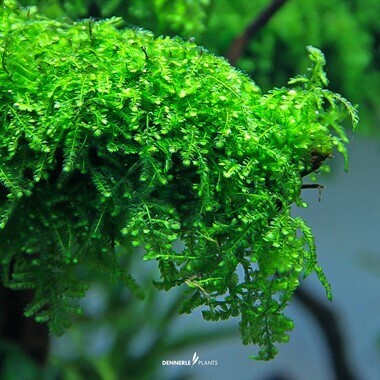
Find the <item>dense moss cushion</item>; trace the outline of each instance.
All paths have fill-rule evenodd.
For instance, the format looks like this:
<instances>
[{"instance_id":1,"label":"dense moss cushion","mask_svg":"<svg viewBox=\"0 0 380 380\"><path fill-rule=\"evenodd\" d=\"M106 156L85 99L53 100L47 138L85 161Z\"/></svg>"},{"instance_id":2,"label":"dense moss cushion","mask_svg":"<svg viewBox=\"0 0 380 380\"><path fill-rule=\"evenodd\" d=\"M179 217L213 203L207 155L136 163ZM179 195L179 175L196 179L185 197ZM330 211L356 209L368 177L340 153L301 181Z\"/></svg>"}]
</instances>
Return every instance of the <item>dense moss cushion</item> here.
<instances>
[{"instance_id":1,"label":"dense moss cushion","mask_svg":"<svg viewBox=\"0 0 380 380\"><path fill-rule=\"evenodd\" d=\"M329 293L329 287L317 262L312 233L302 220L291 216L291 204L304 205L300 197L303 176L319 168L335 147L345 154L346 137L339 123L350 113L356 123L355 111L347 100L323 88L328 83L323 71L324 59L320 50L308 47L312 67L306 75L291 79L288 88L278 88L263 95L255 83L224 60L189 42L165 37L156 38L148 31L119 28L121 19L70 21L49 20L38 16L34 8L21 10L10 0L0 10L1 61L0 70L0 241L1 279L4 285L16 289L34 288L35 299L25 313L48 323L53 332L61 334L69 323L69 315L78 310L71 301L85 294L86 282L81 276L81 268L94 268L125 284L139 296L143 292L120 262L121 253L132 255L135 247L144 246L145 258L157 260L161 275L158 287L168 289L184 283L188 288L181 312L188 312L201 305L205 319L217 320L239 315L243 343L260 344L259 358L271 359L276 351L275 342L286 341L293 322L282 313L302 275L316 272ZM178 238L184 242L183 250L173 250L173 244Z\"/></svg>"}]
</instances>

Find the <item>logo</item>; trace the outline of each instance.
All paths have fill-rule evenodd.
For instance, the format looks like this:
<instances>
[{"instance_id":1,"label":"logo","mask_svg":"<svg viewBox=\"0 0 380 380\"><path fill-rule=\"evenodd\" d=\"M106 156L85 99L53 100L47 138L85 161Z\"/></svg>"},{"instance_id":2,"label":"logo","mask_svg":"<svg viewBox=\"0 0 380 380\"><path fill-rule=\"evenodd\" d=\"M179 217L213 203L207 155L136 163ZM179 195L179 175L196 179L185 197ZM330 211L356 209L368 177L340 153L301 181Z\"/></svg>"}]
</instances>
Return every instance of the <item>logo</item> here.
<instances>
[{"instance_id":1,"label":"logo","mask_svg":"<svg viewBox=\"0 0 380 380\"><path fill-rule=\"evenodd\" d=\"M200 360L200 355L199 357L195 351L194 353L191 360L162 360L162 365L165 366L189 366L192 368L195 366L217 366L219 361L215 360Z\"/></svg>"},{"instance_id":2,"label":"logo","mask_svg":"<svg viewBox=\"0 0 380 380\"><path fill-rule=\"evenodd\" d=\"M192 360L192 368L199 360L199 355L198 357L196 352L194 352Z\"/></svg>"}]
</instances>

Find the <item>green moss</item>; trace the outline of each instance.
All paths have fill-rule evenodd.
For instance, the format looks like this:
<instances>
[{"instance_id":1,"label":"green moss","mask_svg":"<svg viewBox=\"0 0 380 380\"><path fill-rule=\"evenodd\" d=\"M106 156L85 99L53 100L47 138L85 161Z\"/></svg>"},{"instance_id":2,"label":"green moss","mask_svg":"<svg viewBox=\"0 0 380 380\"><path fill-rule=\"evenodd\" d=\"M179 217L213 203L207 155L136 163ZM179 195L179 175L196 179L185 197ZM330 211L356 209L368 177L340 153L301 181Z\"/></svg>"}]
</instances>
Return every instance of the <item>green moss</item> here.
<instances>
[{"instance_id":1,"label":"green moss","mask_svg":"<svg viewBox=\"0 0 380 380\"><path fill-rule=\"evenodd\" d=\"M103 271L113 280L123 282L140 297L143 291L118 263L118 246L133 254L133 247L145 246L145 260L158 260L162 281L156 285L166 290L185 283L189 290L181 311L188 312L201 305L205 319L218 320L240 315L243 344L260 344L259 359L271 359L276 351L275 343L285 341L293 323L282 313L301 277L316 271L330 297L330 288L317 262L312 233L300 218L292 218L290 208L293 203L301 204L302 175L317 169L336 147L345 154L346 137L340 123L350 112L355 125L358 118L348 100L323 88L328 83L323 71L324 59L320 50L310 47L308 51L312 64L309 74L290 80L290 88L279 88L265 94L246 76L232 68L226 61L189 42L162 37L156 38L147 31L115 28L121 20L115 18L96 22L89 20L71 23L38 17L34 9L20 10L9 0L0 11L1 22L0 115L0 212L1 278L4 285L14 289L34 289L35 299L25 313L49 324L53 332L59 334L70 324L70 315L78 311L71 301L84 295L86 283L78 274L78 268L89 267ZM173 242L179 238L186 244L181 252L173 250Z\"/></svg>"}]
</instances>

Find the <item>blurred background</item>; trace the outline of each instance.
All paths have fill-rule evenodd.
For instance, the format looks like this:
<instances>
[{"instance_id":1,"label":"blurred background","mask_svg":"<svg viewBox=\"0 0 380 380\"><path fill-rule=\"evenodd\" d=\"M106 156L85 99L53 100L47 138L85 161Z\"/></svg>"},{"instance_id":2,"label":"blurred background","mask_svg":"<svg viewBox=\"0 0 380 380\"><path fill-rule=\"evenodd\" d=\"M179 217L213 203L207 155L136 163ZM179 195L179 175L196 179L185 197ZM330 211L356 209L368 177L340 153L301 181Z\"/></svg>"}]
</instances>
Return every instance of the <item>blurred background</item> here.
<instances>
[{"instance_id":1,"label":"blurred background","mask_svg":"<svg viewBox=\"0 0 380 380\"><path fill-rule=\"evenodd\" d=\"M2 350L0 379L51 379L74 380L80 379L131 380L157 379L170 380L234 379L243 380L380 380L380 250L379 246L380 186L380 4L378 0L229 0L52 0L20 1L23 6L37 6L40 12L50 17L87 18L122 17L128 27L141 27L157 33L191 39L216 54L224 56L234 65L248 74L264 91L285 85L290 77L305 72L308 62L305 46L313 45L325 52L330 88L358 105L361 122L357 131L350 133L350 165L348 174L343 171L343 163L339 156L333 161L331 173L318 177L318 183L325 186L321 193L316 189L305 189L302 194L309 207L305 209L294 208L294 215L302 215L314 232L320 262L332 286L334 299L328 303L322 287L313 275L304 282L287 311L296 324L290 335L290 343L281 345L279 355L271 362L256 362L249 358L256 348L242 346L237 327L238 319L220 323L203 321L200 311L190 315L177 315L184 288L165 293L154 290L151 279L159 279L155 263L142 262L143 251L136 251L132 257L122 252L124 261L139 282L146 288L148 296L144 302L136 300L125 288L105 282L101 277L95 278L86 298L81 301L84 312L63 337L50 339L48 356L43 367L25 355L22 348L0 340ZM199 361L193 366L162 365L165 360L193 360L197 357Z\"/></svg>"}]
</instances>

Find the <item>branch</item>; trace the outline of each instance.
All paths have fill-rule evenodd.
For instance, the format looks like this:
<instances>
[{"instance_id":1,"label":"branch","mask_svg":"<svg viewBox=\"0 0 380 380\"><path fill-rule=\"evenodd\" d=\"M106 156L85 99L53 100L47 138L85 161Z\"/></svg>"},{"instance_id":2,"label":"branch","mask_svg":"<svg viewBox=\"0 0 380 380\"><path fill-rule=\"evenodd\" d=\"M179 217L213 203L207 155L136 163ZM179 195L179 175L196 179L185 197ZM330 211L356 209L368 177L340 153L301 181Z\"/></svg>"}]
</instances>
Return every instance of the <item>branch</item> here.
<instances>
[{"instance_id":1,"label":"branch","mask_svg":"<svg viewBox=\"0 0 380 380\"><path fill-rule=\"evenodd\" d=\"M263 28L278 10L284 5L287 0L273 0L262 12L257 19L252 22L241 35L234 40L229 49L227 56L227 58L231 65L235 65L237 61L242 55L246 47L249 42L258 31Z\"/></svg>"},{"instance_id":2,"label":"branch","mask_svg":"<svg viewBox=\"0 0 380 380\"><path fill-rule=\"evenodd\" d=\"M343 379L348 380L357 380L357 377L352 373L346 355L345 344L342 331L341 331L338 319L334 312L326 304L321 302L310 293L305 291L304 289L298 288L295 293L296 300L302 304L310 313L317 323L322 331L326 339L330 357L332 361L333 368L335 379L339 380Z\"/></svg>"}]
</instances>

